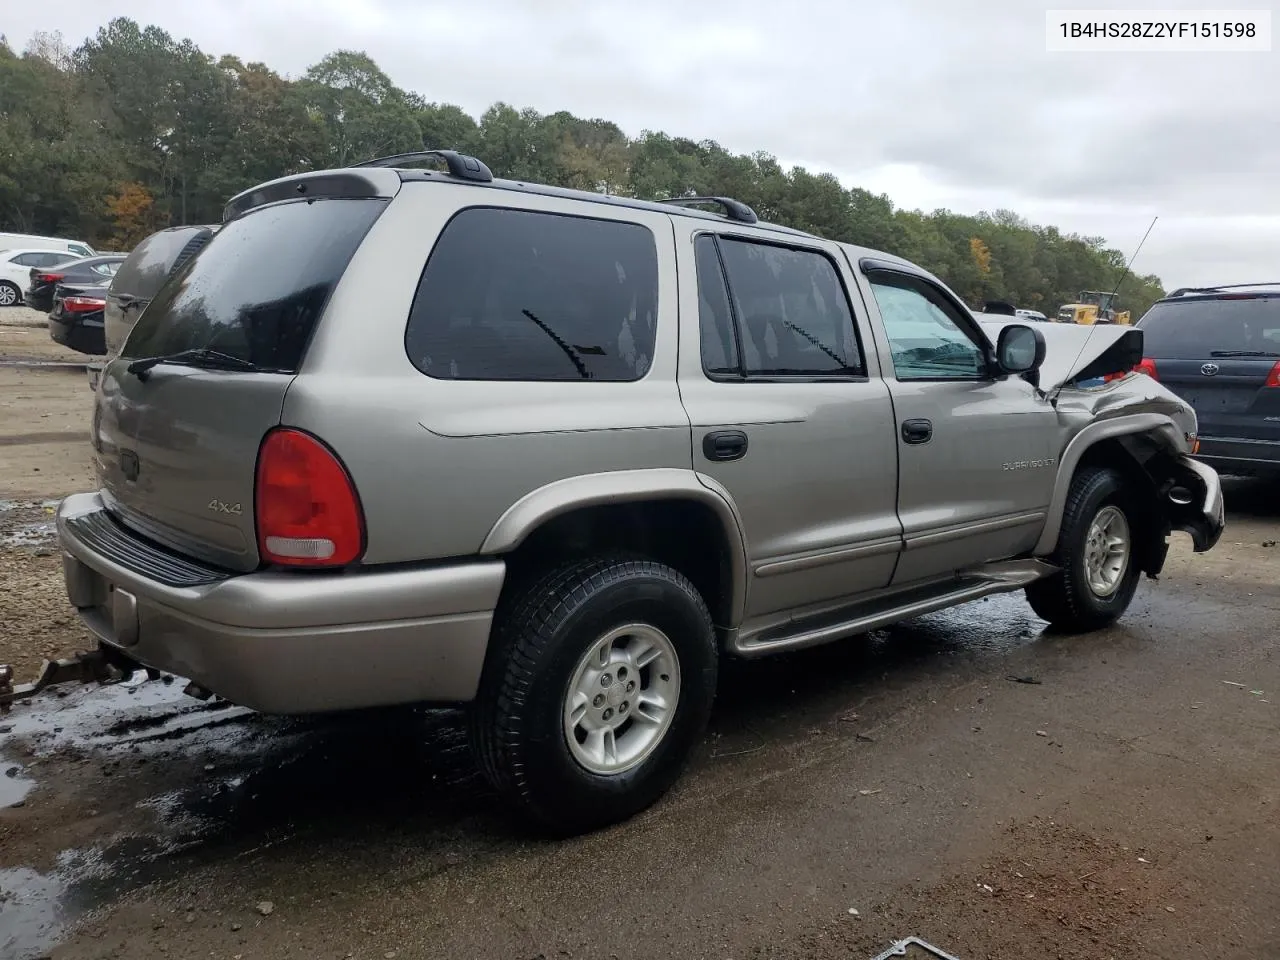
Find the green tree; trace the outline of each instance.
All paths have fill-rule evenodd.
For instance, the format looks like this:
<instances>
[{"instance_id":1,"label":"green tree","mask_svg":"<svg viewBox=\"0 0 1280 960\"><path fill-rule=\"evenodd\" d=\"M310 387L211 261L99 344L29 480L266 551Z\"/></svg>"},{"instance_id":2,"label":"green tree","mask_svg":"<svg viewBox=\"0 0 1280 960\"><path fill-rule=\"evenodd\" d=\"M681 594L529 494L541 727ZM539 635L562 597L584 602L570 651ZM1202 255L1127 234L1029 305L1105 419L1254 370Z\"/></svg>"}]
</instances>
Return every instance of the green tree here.
<instances>
[{"instance_id":1,"label":"green tree","mask_svg":"<svg viewBox=\"0 0 1280 960\"><path fill-rule=\"evenodd\" d=\"M321 59L294 81L263 64L210 56L191 42L127 18L112 19L73 50L59 33L37 33L19 57L0 38L0 228L77 236L103 245L132 243L141 232L172 223L216 221L229 197L260 182L289 174L426 148L452 148L480 156L498 176L650 199L711 195L733 196L770 221L901 255L933 271L975 308L992 296L1051 313L1084 290L1118 290L1118 306L1138 316L1163 292L1158 276L1125 274L1125 256L1096 237L1064 234L1055 227L1034 225L1008 209L970 215L897 209L889 197L842 185L831 173L784 167L769 153L736 154L717 143L646 130L633 139L607 118L580 118L564 111L546 115L499 101L475 118L460 107L403 90L363 51L339 48Z\"/></svg>"}]
</instances>

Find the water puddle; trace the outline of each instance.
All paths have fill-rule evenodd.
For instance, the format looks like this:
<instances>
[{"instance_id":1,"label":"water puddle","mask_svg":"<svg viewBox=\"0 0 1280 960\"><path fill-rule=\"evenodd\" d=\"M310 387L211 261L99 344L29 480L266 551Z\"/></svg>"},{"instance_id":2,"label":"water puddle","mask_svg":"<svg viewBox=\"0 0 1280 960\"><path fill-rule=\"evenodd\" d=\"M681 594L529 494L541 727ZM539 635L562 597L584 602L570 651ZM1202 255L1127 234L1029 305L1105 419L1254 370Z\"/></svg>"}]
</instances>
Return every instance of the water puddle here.
<instances>
[{"instance_id":1,"label":"water puddle","mask_svg":"<svg viewBox=\"0 0 1280 960\"><path fill-rule=\"evenodd\" d=\"M16 706L3 723L14 739L24 741L34 756L48 756L64 748L91 749L110 749L183 739L185 749L235 751L255 736L254 724L245 722L258 716L251 711L219 701L207 702L197 700L183 693L185 681L169 677L150 682L141 671L127 682L106 686L54 687L33 701Z\"/></svg>"},{"instance_id":2,"label":"water puddle","mask_svg":"<svg viewBox=\"0 0 1280 960\"><path fill-rule=\"evenodd\" d=\"M56 522L55 515L59 500L31 501L0 500L0 548L37 548L49 545L56 539Z\"/></svg>"},{"instance_id":3,"label":"water puddle","mask_svg":"<svg viewBox=\"0 0 1280 960\"><path fill-rule=\"evenodd\" d=\"M4 754L0 752L0 809L10 808L22 804L35 785L35 781L23 776L23 767L7 758Z\"/></svg>"},{"instance_id":4,"label":"water puddle","mask_svg":"<svg viewBox=\"0 0 1280 960\"><path fill-rule=\"evenodd\" d=\"M0 868L0 956L9 960L37 960L46 956L83 915L100 905L146 885L161 876L165 860L181 846L152 837L123 836L102 849L64 851L59 855L54 869L46 875L28 867Z\"/></svg>"},{"instance_id":5,"label":"water puddle","mask_svg":"<svg viewBox=\"0 0 1280 960\"><path fill-rule=\"evenodd\" d=\"M55 945L64 928L65 920L60 902L66 891L66 884L55 875L45 875L24 867L0 869L0 956L21 960L41 956Z\"/></svg>"}]
</instances>

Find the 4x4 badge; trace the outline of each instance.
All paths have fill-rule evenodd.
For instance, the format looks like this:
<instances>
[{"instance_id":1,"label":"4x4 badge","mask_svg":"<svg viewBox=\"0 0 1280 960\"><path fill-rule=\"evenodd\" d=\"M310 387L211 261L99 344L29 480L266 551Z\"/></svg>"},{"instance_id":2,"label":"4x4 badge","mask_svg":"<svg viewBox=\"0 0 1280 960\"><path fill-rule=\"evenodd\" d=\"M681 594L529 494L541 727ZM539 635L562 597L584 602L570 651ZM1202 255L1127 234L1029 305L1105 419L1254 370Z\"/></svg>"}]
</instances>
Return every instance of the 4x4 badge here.
<instances>
[{"instance_id":1,"label":"4x4 badge","mask_svg":"<svg viewBox=\"0 0 1280 960\"><path fill-rule=\"evenodd\" d=\"M241 503L229 504L214 497L207 505L207 509L213 512L238 516L242 515L242 507Z\"/></svg>"},{"instance_id":2,"label":"4x4 badge","mask_svg":"<svg viewBox=\"0 0 1280 960\"><path fill-rule=\"evenodd\" d=\"M1204 363L1200 368L1203 375L1208 376L1213 376L1217 374L1220 369L1219 365L1212 363Z\"/></svg>"}]
</instances>

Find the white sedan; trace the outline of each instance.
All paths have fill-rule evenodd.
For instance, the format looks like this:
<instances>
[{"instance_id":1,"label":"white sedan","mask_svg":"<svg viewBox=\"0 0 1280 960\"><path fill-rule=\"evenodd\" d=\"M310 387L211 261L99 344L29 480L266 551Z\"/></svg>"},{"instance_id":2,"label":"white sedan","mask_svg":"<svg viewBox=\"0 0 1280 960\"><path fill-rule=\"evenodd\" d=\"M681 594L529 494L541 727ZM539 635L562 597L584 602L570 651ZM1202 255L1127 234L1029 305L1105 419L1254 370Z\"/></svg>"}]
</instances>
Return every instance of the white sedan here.
<instances>
[{"instance_id":1,"label":"white sedan","mask_svg":"<svg viewBox=\"0 0 1280 960\"><path fill-rule=\"evenodd\" d=\"M29 285L31 268L52 267L73 260L80 259L79 255L68 252L43 249L12 249L0 251L0 308L22 304L22 291Z\"/></svg>"}]
</instances>

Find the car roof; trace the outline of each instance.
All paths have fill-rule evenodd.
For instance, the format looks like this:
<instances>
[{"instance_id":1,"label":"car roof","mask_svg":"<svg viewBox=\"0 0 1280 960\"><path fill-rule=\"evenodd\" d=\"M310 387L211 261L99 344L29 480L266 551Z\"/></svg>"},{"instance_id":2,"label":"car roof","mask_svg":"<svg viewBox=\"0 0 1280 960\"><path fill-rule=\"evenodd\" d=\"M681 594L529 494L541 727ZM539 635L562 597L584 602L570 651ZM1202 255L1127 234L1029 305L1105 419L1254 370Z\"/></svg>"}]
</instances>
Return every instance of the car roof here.
<instances>
[{"instance_id":1,"label":"car roof","mask_svg":"<svg viewBox=\"0 0 1280 960\"><path fill-rule=\"evenodd\" d=\"M1176 289L1156 302L1181 302L1220 299L1244 299L1280 297L1280 283L1262 282L1260 283L1232 284L1209 287L1188 287Z\"/></svg>"},{"instance_id":2,"label":"car roof","mask_svg":"<svg viewBox=\"0 0 1280 960\"><path fill-rule=\"evenodd\" d=\"M677 197L654 201L522 181L495 178L485 164L476 158L448 150L428 150L371 160L347 167L305 172L270 180L237 194L225 203L223 224L259 206L301 196L394 197L403 183L437 181L488 189L518 192L653 212L775 234L784 242L787 236L838 244L858 267L888 269L913 274L946 286L941 279L917 264L884 251L847 242L831 240L806 231L760 220L749 206L728 196ZM405 165L430 158L444 160L447 170L425 169ZM716 205L725 211L722 215L702 209L700 205Z\"/></svg>"}]
</instances>

